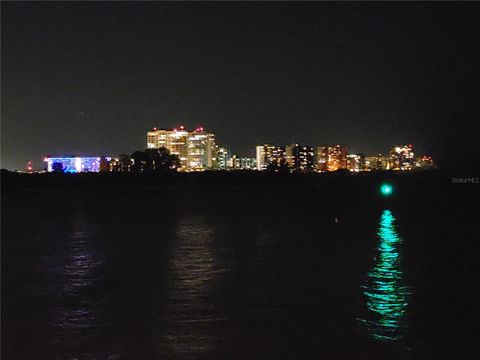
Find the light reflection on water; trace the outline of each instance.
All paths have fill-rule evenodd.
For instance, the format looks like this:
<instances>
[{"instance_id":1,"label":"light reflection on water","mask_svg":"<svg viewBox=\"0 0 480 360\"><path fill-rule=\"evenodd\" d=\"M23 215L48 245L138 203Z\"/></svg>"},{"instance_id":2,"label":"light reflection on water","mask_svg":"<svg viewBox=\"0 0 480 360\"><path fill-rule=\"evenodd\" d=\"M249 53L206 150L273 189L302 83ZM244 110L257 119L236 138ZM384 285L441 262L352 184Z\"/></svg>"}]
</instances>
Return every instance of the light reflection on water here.
<instances>
[{"instance_id":1,"label":"light reflection on water","mask_svg":"<svg viewBox=\"0 0 480 360\"><path fill-rule=\"evenodd\" d=\"M92 252L89 248L89 237L87 232L76 229L72 234L68 245L69 251L68 261L64 267L64 272L65 280L63 292L63 296L68 299L72 299L71 303L60 311L61 319L58 324L58 326L67 330L77 330L83 328L89 328L95 321L94 308L87 302L78 300L80 296L94 285L94 282L99 280L95 273L98 268L101 264L101 260L95 258Z\"/></svg>"},{"instance_id":2,"label":"light reflection on water","mask_svg":"<svg viewBox=\"0 0 480 360\"><path fill-rule=\"evenodd\" d=\"M409 288L405 285L401 265L400 247L402 240L395 228L395 218L390 210L384 210L380 218L378 230L377 234L380 240L377 250L378 251L373 270L369 272L364 292L366 299L366 304L369 311L367 319L359 319L365 323L372 338L384 341L393 341L401 339L406 329L406 325L403 321L408 307L408 302Z\"/></svg>"},{"instance_id":3,"label":"light reflection on water","mask_svg":"<svg viewBox=\"0 0 480 360\"><path fill-rule=\"evenodd\" d=\"M102 262L101 260L95 257L89 246L89 235L86 231L75 230L72 235L68 245L69 251L68 262L64 268L64 273L66 277L66 280L64 288L66 295L75 296L79 295L82 290L92 286L95 280L99 279L92 274L98 269Z\"/></svg>"},{"instance_id":4,"label":"light reflection on water","mask_svg":"<svg viewBox=\"0 0 480 360\"><path fill-rule=\"evenodd\" d=\"M55 310L56 316L53 324L56 334L53 343L59 354L70 354L78 359L86 359L98 355L95 343L102 335L102 330L106 325L102 314L105 310L106 298L98 295L98 289L103 286L104 277L101 269L104 259L93 246L95 239L89 231L82 213L80 211L75 213L71 229L65 234L66 248L66 254L62 271L62 282L58 305Z\"/></svg>"},{"instance_id":5,"label":"light reflection on water","mask_svg":"<svg viewBox=\"0 0 480 360\"><path fill-rule=\"evenodd\" d=\"M214 242L216 234L215 230L205 217L195 216L180 222L175 233L175 239L171 250L169 272L169 285L167 290L164 317L166 331L163 335L163 344L176 355L197 354L204 354L209 353L220 345L223 337L218 330L228 319L224 310L212 295L216 286L224 273L230 270L217 256Z\"/></svg>"}]
</instances>

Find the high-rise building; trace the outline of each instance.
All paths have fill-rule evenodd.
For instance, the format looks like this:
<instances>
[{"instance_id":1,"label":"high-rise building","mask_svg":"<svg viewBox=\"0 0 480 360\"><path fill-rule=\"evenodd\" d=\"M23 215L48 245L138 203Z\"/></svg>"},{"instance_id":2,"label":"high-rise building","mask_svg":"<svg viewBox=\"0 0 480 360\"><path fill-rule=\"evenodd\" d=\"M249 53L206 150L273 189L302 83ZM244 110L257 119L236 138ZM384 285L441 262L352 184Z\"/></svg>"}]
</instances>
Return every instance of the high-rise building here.
<instances>
[{"instance_id":1,"label":"high-rise building","mask_svg":"<svg viewBox=\"0 0 480 360\"><path fill-rule=\"evenodd\" d=\"M199 127L188 135L187 142L188 151L187 152L187 171L196 171L213 170L216 161L215 146L215 138L214 134L205 132L203 128Z\"/></svg>"},{"instance_id":2,"label":"high-rise building","mask_svg":"<svg viewBox=\"0 0 480 360\"><path fill-rule=\"evenodd\" d=\"M268 144L264 144L266 145L256 147L256 154L257 170L265 170L269 165L273 164L276 166L280 166L283 161L285 161L285 148L279 146Z\"/></svg>"},{"instance_id":3,"label":"high-rise building","mask_svg":"<svg viewBox=\"0 0 480 360\"><path fill-rule=\"evenodd\" d=\"M391 158L388 156L383 156L382 154L378 154L378 155L366 157L365 160L365 170L369 171L382 170L387 170L391 169Z\"/></svg>"},{"instance_id":4,"label":"high-rise building","mask_svg":"<svg viewBox=\"0 0 480 360\"><path fill-rule=\"evenodd\" d=\"M220 170L228 170L229 166L229 161L231 158L231 153L229 149L227 147L223 146L218 146L217 144L216 149L216 164L215 169Z\"/></svg>"},{"instance_id":5,"label":"high-rise building","mask_svg":"<svg viewBox=\"0 0 480 360\"><path fill-rule=\"evenodd\" d=\"M159 129L155 128L147 132L147 149L157 149L164 146L172 155L178 156L180 163L179 171L201 171L215 168L217 160L216 157L217 154L214 134L205 132L203 128L199 127L193 131L187 131L183 125L178 128L172 129Z\"/></svg>"},{"instance_id":6,"label":"high-rise building","mask_svg":"<svg viewBox=\"0 0 480 360\"><path fill-rule=\"evenodd\" d=\"M152 130L147 132L147 149L157 149L163 147L167 148L167 138L168 134L173 130L161 129L153 128Z\"/></svg>"},{"instance_id":7,"label":"high-rise building","mask_svg":"<svg viewBox=\"0 0 480 360\"><path fill-rule=\"evenodd\" d=\"M267 165L266 163L265 150L265 146L261 145L257 145L259 146L256 146L256 160L257 170L265 170Z\"/></svg>"},{"instance_id":8,"label":"high-rise building","mask_svg":"<svg viewBox=\"0 0 480 360\"><path fill-rule=\"evenodd\" d=\"M182 126L178 129L176 128L168 132L166 140L166 147L172 155L177 155L180 160L180 166L179 170L183 171L187 170L188 166L187 162L188 152L187 140L189 136L189 132Z\"/></svg>"},{"instance_id":9,"label":"high-rise building","mask_svg":"<svg viewBox=\"0 0 480 360\"><path fill-rule=\"evenodd\" d=\"M285 151L284 147L277 146L273 145L265 145L265 159L267 166L270 164L274 164L278 166L279 166L281 162L285 160Z\"/></svg>"},{"instance_id":10,"label":"high-rise building","mask_svg":"<svg viewBox=\"0 0 480 360\"><path fill-rule=\"evenodd\" d=\"M378 156L367 156L365 162L365 168L367 171L371 171L378 170L379 166Z\"/></svg>"},{"instance_id":11,"label":"high-rise building","mask_svg":"<svg viewBox=\"0 0 480 360\"><path fill-rule=\"evenodd\" d=\"M235 170L257 170L257 163L256 158L242 157L237 157L236 155L232 155L230 159L228 164L230 169Z\"/></svg>"},{"instance_id":12,"label":"high-rise building","mask_svg":"<svg viewBox=\"0 0 480 360\"><path fill-rule=\"evenodd\" d=\"M328 147L324 146L317 146L315 149L314 160L315 166L315 170L319 172L323 172L327 171L328 155Z\"/></svg>"},{"instance_id":13,"label":"high-rise building","mask_svg":"<svg viewBox=\"0 0 480 360\"><path fill-rule=\"evenodd\" d=\"M285 148L285 159L287 164L292 171L299 172L309 172L313 171L314 165L314 152L313 147L309 146L304 146L294 143L296 144L287 145Z\"/></svg>"},{"instance_id":14,"label":"high-rise building","mask_svg":"<svg viewBox=\"0 0 480 360\"><path fill-rule=\"evenodd\" d=\"M328 147L328 151L327 170L330 171L334 171L347 168L347 152L346 148L340 145L336 145Z\"/></svg>"},{"instance_id":15,"label":"high-rise building","mask_svg":"<svg viewBox=\"0 0 480 360\"><path fill-rule=\"evenodd\" d=\"M364 154L350 154L348 155L347 156L347 169L353 172L365 171L365 158Z\"/></svg>"},{"instance_id":16,"label":"high-rise building","mask_svg":"<svg viewBox=\"0 0 480 360\"><path fill-rule=\"evenodd\" d=\"M391 168L394 170L411 170L414 165L414 158L413 145L409 144L410 145L402 145L396 146L392 149L390 153L391 163Z\"/></svg>"},{"instance_id":17,"label":"high-rise building","mask_svg":"<svg viewBox=\"0 0 480 360\"><path fill-rule=\"evenodd\" d=\"M167 149L170 153L170 154L178 156L180 160L180 165L179 170L184 172L187 168L187 140L189 133L182 125L177 129L160 129L154 128L150 131L147 132L147 149L157 149L163 147Z\"/></svg>"},{"instance_id":18,"label":"high-rise building","mask_svg":"<svg viewBox=\"0 0 480 360\"><path fill-rule=\"evenodd\" d=\"M418 156L415 161L415 169L430 169L435 168L435 165L431 156L423 155L422 156Z\"/></svg>"}]
</instances>

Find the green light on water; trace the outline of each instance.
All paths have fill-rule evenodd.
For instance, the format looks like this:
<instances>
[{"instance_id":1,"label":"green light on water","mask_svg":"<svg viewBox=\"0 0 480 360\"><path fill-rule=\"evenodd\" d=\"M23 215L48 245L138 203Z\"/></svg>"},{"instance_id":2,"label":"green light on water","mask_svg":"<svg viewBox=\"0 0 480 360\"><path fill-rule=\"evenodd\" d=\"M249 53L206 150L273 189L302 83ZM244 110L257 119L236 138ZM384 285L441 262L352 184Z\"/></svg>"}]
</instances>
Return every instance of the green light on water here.
<instances>
[{"instance_id":1,"label":"green light on water","mask_svg":"<svg viewBox=\"0 0 480 360\"><path fill-rule=\"evenodd\" d=\"M402 321L406 313L408 303L407 300L409 292L407 287L404 283L400 260L399 246L402 241L395 229L395 219L391 211L385 209L381 216L377 233L380 240L377 250L377 254L374 268L368 275L367 282L364 292L368 314L365 319L359 319L368 326L367 327L370 333L373 338L381 341L396 340L401 338L402 331L405 327Z\"/></svg>"},{"instance_id":2,"label":"green light on water","mask_svg":"<svg viewBox=\"0 0 480 360\"><path fill-rule=\"evenodd\" d=\"M393 186L389 184L382 184L380 188L380 191L383 196L388 196L392 195L393 191Z\"/></svg>"}]
</instances>

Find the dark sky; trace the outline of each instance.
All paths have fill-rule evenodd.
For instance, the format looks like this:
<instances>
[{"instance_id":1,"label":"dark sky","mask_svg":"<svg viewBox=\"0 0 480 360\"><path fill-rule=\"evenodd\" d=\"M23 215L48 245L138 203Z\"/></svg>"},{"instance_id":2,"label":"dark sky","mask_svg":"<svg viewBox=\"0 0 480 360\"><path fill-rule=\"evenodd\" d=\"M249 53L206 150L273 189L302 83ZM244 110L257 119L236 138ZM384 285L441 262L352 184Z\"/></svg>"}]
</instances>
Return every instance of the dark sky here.
<instances>
[{"instance_id":1,"label":"dark sky","mask_svg":"<svg viewBox=\"0 0 480 360\"><path fill-rule=\"evenodd\" d=\"M152 126L169 127L181 124L192 127L200 124L217 134L218 141L229 146L238 154L253 155L256 143L346 144L352 152L376 153L385 152L395 143L414 143L419 151L433 154L441 165L452 166L460 157L462 164L470 164L477 159L478 132L473 129L479 121L480 5L475 3L234 3L137 3L115 2L70 3L52 2L48 3L2 2L2 124L2 168L22 168L30 158L40 167L40 159L47 154L115 155L145 148L145 131Z\"/></svg>"}]
</instances>

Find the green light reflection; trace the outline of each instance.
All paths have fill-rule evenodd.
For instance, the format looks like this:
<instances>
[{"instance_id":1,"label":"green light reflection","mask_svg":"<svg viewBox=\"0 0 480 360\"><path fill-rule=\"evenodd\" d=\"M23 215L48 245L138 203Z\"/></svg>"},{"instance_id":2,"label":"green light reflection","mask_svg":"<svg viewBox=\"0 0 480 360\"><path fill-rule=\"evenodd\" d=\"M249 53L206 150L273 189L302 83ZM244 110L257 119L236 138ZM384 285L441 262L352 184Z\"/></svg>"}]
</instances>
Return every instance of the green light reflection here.
<instances>
[{"instance_id":1,"label":"green light reflection","mask_svg":"<svg viewBox=\"0 0 480 360\"><path fill-rule=\"evenodd\" d=\"M390 210L384 210L381 216L377 233L379 237L380 241L378 248L378 252L373 270L369 272L364 292L366 299L366 304L369 311L368 319L360 319L366 325L372 337L377 340L399 340L405 327L402 321L406 313L408 304L407 299L409 294L408 288L404 283L400 260L399 246L402 240L397 233L395 227L395 218Z\"/></svg>"}]
</instances>

